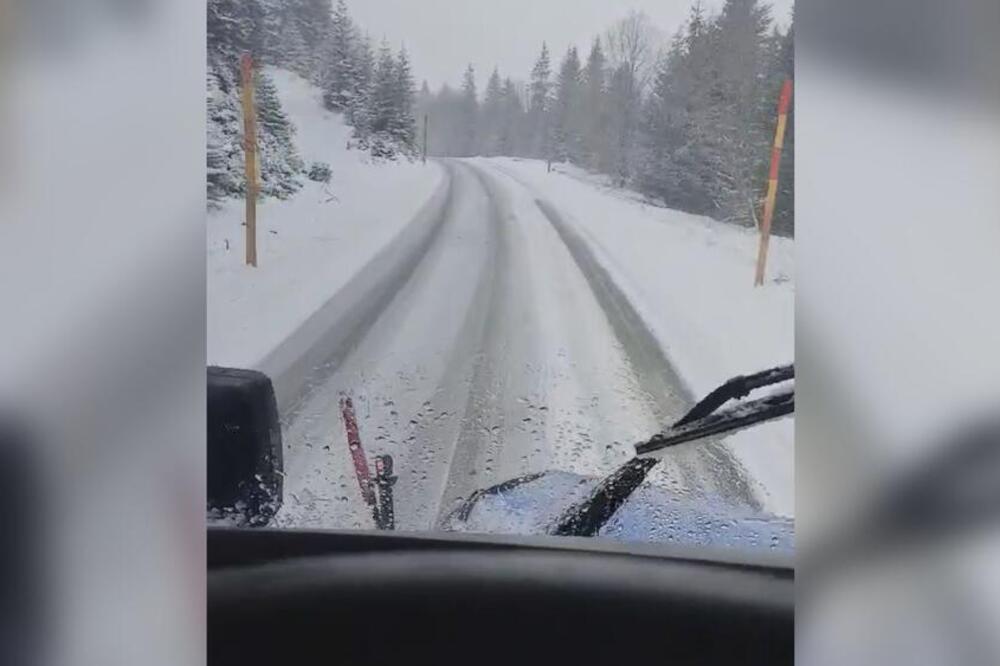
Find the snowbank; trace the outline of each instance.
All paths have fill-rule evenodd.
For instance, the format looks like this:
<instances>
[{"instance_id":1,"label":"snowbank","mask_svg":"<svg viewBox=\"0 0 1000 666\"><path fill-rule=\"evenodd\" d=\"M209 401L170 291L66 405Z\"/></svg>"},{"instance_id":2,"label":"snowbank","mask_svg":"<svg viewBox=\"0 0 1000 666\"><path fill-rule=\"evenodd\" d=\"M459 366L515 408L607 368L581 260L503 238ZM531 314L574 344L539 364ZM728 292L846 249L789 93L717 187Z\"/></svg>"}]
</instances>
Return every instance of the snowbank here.
<instances>
[{"instance_id":1,"label":"snowbank","mask_svg":"<svg viewBox=\"0 0 1000 666\"><path fill-rule=\"evenodd\" d=\"M548 173L544 162L495 157L477 162L524 184L561 213L591 245L592 250L645 321L694 397L702 396L730 377L794 361L794 241L772 237L766 285L761 288L753 288L758 236L754 230L735 227L706 218L645 204L634 194L604 187L574 171ZM763 489L765 508L782 515L794 515L794 421L787 419L732 435L726 442Z\"/></svg>"},{"instance_id":2,"label":"snowbank","mask_svg":"<svg viewBox=\"0 0 1000 666\"><path fill-rule=\"evenodd\" d=\"M237 200L226 201L221 210L208 213L207 228L208 256L208 312L207 351L210 364L253 368L316 311L407 225L443 182L443 172L437 165L401 162L377 163L361 151L346 149L352 132L339 115L323 109L320 90L297 75L280 69L269 69L283 107L297 130L295 142L307 167L316 160L330 164L333 176L329 185L306 180L303 189L289 201L265 200L258 205L258 268L244 266L244 203Z\"/></svg>"}]
</instances>

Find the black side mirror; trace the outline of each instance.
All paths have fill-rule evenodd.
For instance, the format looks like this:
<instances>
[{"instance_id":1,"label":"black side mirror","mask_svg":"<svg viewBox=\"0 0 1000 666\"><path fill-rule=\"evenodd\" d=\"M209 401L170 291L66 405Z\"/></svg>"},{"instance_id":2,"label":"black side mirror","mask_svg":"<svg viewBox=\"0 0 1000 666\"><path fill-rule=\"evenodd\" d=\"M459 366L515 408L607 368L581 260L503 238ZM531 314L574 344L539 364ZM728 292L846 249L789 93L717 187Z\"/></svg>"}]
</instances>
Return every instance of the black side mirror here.
<instances>
[{"instance_id":1,"label":"black side mirror","mask_svg":"<svg viewBox=\"0 0 1000 666\"><path fill-rule=\"evenodd\" d=\"M209 367L207 394L207 498L210 517L231 518L241 525L265 526L281 506L283 466L281 431L274 391L270 378L256 371L215 367Z\"/></svg>"}]
</instances>

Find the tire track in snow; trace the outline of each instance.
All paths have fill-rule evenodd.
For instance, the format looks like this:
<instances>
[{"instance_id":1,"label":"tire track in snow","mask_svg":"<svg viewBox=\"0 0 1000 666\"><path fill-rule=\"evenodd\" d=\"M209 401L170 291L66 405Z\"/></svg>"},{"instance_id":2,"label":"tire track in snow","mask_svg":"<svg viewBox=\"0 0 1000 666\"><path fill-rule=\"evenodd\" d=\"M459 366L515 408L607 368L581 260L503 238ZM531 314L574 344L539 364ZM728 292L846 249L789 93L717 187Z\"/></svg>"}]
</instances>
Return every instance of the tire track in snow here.
<instances>
[{"instance_id":1,"label":"tire track in snow","mask_svg":"<svg viewBox=\"0 0 1000 666\"><path fill-rule=\"evenodd\" d=\"M337 405L341 392L353 395L366 454L392 453L396 461L396 516L398 529L427 529L433 526L437 498L429 492L445 474L440 462L450 458L457 436L458 420L450 416L463 411L486 311L482 293L491 282L485 269L494 250L480 218L488 209L485 195L474 185L474 174L461 164L445 162L451 189L442 229L435 232L413 271L395 286L387 304L373 303L373 321L338 361L326 368L322 380L304 397L296 412L285 419L286 487L301 491L279 513L279 524L287 526L362 527L371 523L357 490ZM330 335L342 336L335 321ZM325 498L335 495L340 503Z\"/></svg>"},{"instance_id":2,"label":"tire track in snow","mask_svg":"<svg viewBox=\"0 0 1000 666\"><path fill-rule=\"evenodd\" d=\"M271 377L283 421L293 421L297 411L316 387L321 386L364 337L404 284L408 282L439 235L450 212L454 208L453 171L449 171L443 182L418 214L390 243L373 257L360 271L261 362L258 369Z\"/></svg>"},{"instance_id":3,"label":"tire track in snow","mask_svg":"<svg viewBox=\"0 0 1000 666\"><path fill-rule=\"evenodd\" d=\"M627 356L634 373L659 419L666 423L679 419L696 401L666 355L662 347L639 313L595 255L588 241L569 223L553 204L541 197L533 187L502 167L490 165L531 193L538 208L553 227L569 251L606 315ZM703 440L697 447L679 447L664 454L664 459L676 463L690 488L698 488L698 478L708 474L717 490L729 501L761 511L762 504L745 469L720 440Z\"/></svg>"},{"instance_id":4,"label":"tire track in snow","mask_svg":"<svg viewBox=\"0 0 1000 666\"><path fill-rule=\"evenodd\" d=\"M495 247L487 274L489 278L488 292L482 293L485 316L475 365L459 433L447 468L448 474L439 495L436 522L439 526L458 501L478 489L493 484L503 457L508 451L525 452L531 449L530 434L518 426L526 419L543 419L542 413L528 409L516 400L516 396L528 393L524 373L511 370L529 356L516 347L522 347L530 336L522 328L517 335L509 335L510 320L529 321L525 301L530 298L530 291L517 289L516 278L523 277L527 266L514 267L516 257L512 251L513 217L509 201L479 169L463 164L474 175L489 200L491 212L489 222ZM544 433L544 423L534 423L534 430Z\"/></svg>"}]
</instances>

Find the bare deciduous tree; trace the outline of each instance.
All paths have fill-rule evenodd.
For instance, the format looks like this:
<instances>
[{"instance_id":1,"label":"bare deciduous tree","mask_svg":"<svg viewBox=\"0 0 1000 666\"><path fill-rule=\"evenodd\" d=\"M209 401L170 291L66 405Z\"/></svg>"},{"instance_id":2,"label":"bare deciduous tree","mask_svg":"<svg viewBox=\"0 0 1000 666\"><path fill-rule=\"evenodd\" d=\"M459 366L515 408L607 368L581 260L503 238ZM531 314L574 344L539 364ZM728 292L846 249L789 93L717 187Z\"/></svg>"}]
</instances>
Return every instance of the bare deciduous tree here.
<instances>
[{"instance_id":1,"label":"bare deciduous tree","mask_svg":"<svg viewBox=\"0 0 1000 666\"><path fill-rule=\"evenodd\" d=\"M644 91L649 83L659 55L661 39L659 32L653 25L645 13L632 10L628 16L620 20L607 31L604 38L609 62L614 70L624 65L629 71L640 92Z\"/></svg>"}]
</instances>

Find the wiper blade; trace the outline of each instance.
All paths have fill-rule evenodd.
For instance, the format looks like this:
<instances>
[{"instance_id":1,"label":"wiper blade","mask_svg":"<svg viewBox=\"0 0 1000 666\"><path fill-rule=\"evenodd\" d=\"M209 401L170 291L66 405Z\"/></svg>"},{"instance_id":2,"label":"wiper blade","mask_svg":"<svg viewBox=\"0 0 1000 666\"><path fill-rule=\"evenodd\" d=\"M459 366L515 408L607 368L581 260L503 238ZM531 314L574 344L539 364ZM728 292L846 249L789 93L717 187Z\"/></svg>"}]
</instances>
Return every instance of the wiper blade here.
<instances>
[{"instance_id":1,"label":"wiper blade","mask_svg":"<svg viewBox=\"0 0 1000 666\"><path fill-rule=\"evenodd\" d=\"M731 379L710 393L698 403L683 417L673 424L672 428L677 428L710 415L731 399L746 397L752 390L794 379L794 365L787 365L745 376L739 376Z\"/></svg>"},{"instance_id":2,"label":"wiper blade","mask_svg":"<svg viewBox=\"0 0 1000 666\"><path fill-rule=\"evenodd\" d=\"M654 436L650 440L635 447L638 456L690 441L743 429L759 423L779 418L794 412L794 388L759 399L740 403L733 407L681 425L674 426Z\"/></svg>"},{"instance_id":3,"label":"wiper blade","mask_svg":"<svg viewBox=\"0 0 1000 666\"><path fill-rule=\"evenodd\" d=\"M600 482L587 499L569 508L548 531L553 536L595 536L641 484L657 462L657 458L639 456L683 443L746 428L756 424L782 417L794 412L794 386L755 400L739 402L732 407L718 411L729 400L746 396L755 389L782 383L794 378L794 366L790 365L732 379L713 391L668 429L635 447L637 455Z\"/></svg>"}]
</instances>

